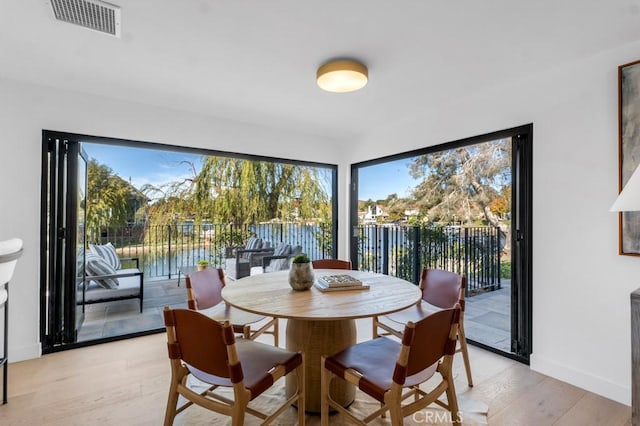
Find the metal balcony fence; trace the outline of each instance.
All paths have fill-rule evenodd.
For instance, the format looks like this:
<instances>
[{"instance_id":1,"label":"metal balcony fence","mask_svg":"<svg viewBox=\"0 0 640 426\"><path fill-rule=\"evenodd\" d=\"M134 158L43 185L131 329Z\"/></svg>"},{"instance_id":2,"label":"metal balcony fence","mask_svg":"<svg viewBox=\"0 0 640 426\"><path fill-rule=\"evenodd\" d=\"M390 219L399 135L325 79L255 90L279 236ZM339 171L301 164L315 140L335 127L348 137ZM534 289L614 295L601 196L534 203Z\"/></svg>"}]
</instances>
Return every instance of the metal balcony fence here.
<instances>
[{"instance_id":1,"label":"metal balcony fence","mask_svg":"<svg viewBox=\"0 0 640 426\"><path fill-rule=\"evenodd\" d=\"M393 275L417 284L423 267L442 269L465 275L467 279L467 296L482 290L493 290L501 288L500 277L500 257L502 249L499 228L494 227L428 226L372 225L360 225L358 229L358 269Z\"/></svg>"},{"instance_id":2,"label":"metal balcony fence","mask_svg":"<svg viewBox=\"0 0 640 426\"><path fill-rule=\"evenodd\" d=\"M206 259L214 266L224 267L226 247L242 245L252 234L271 242L273 247L280 242L301 246L311 259L331 258L333 253L333 244L331 234L331 224L267 223L238 226L227 224L200 224L187 223L178 225L145 226L138 225L92 229L87 233L87 243L105 244L111 242L122 257L138 257L146 278L171 278L177 275L179 267L196 265L199 260ZM500 288L500 255L502 250L499 229L494 227L470 227L448 226L443 227L387 225L360 225L358 231L357 265L359 269L396 276L418 284L422 267L443 269L467 275L467 293L472 294L480 290L491 290Z\"/></svg>"},{"instance_id":3,"label":"metal balcony fence","mask_svg":"<svg viewBox=\"0 0 640 426\"><path fill-rule=\"evenodd\" d=\"M185 223L177 225L166 225L150 226L138 225L92 229L87 234L87 243L104 244L111 242L122 257L139 257L141 267L145 273L145 278L171 278L177 275L179 267L186 266L195 266L200 259L209 260L210 264L216 267L224 267L225 259L225 249L230 246L240 246L253 234L271 243L272 247L281 242L302 246L304 252L312 259L332 257L331 224L270 223L236 226L229 224L201 224Z\"/></svg>"}]
</instances>

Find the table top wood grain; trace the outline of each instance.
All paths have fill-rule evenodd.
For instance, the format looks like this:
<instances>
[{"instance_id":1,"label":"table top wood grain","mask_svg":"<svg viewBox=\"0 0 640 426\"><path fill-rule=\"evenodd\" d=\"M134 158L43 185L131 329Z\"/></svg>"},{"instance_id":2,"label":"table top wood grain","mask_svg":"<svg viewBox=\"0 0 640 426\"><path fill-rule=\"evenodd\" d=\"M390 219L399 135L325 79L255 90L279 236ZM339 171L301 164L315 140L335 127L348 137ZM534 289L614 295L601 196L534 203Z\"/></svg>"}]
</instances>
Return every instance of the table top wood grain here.
<instances>
[{"instance_id":1,"label":"table top wood grain","mask_svg":"<svg viewBox=\"0 0 640 426\"><path fill-rule=\"evenodd\" d=\"M222 297L230 305L257 314L282 318L306 320L338 320L363 318L391 313L408 307L420 300L421 294L419 287L402 279L385 275L359 271L329 270L318 269L314 271L316 278L325 275L348 274L368 285L369 290L353 290L322 292L314 287L306 291L293 291L288 283L288 271L283 271L254 275L227 284L222 291Z\"/></svg>"}]
</instances>

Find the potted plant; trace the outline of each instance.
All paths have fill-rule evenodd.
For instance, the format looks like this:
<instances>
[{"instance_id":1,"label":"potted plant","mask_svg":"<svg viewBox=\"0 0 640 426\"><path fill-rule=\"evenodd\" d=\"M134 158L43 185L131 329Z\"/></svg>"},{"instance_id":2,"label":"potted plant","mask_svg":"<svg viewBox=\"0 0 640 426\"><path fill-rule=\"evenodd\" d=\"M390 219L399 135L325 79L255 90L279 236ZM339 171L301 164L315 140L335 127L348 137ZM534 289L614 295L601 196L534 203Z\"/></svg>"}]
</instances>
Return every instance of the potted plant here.
<instances>
[{"instance_id":1,"label":"potted plant","mask_svg":"<svg viewBox=\"0 0 640 426\"><path fill-rule=\"evenodd\" d=\"M311 262L307 255L303 254L296 255L292 262L289 274L289 283L292 288L298 291L307 290L314 284L314 274Z\"/></svg>"},{"instance_id":2,"label":"potted plant","mask_svg":"<svg viewBox=\"0 0 640 426\"><path fill-rule=\"evenodd\" d=\"M209 266L209 261L205 259L202 259L197 262L197 270L200 271L204 270L205 269Z\"/></svg>"}]
</instances>

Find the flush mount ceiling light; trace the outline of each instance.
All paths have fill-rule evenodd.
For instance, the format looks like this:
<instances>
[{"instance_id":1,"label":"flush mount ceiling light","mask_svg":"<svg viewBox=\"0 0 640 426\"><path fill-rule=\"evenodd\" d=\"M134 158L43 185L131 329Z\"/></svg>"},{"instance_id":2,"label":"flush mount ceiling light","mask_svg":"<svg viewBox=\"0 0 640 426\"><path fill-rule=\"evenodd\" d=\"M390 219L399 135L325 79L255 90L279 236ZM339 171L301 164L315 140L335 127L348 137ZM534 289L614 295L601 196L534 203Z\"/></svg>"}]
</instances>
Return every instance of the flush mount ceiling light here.
<instances>
[{"instance_id":1,"label":"flush mount ceiling light","mask_svg":"<svg viewBox=\"0 0 640 426\"><path fill-rule=\"evenodd\" d=\"M368 81L368 71L366 66L361 63L354 60L334 60L323 64L317 71L317 83L320 88L329 92L342 93L351 92L360 89L366 85Z\"/></svg>"}]
</instances>

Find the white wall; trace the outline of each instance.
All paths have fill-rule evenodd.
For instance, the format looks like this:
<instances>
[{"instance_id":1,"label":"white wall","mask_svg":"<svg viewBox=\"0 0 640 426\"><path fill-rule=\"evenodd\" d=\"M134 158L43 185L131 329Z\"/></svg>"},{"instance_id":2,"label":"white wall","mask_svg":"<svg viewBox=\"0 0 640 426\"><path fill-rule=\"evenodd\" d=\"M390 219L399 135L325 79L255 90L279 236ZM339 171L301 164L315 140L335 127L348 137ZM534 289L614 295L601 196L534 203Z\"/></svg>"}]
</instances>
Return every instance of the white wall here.
<instances>
[{"instance_id":1,"label":"white wall","mask_svg":"<svg viewBox=\"0 0 640 426\"><path fill-rule=\"evenodd\" d=\"M530 364L533 369L626 404L630 404L630 292L640 286L640 259L617 255L617 214L608 211L617 194L617 66L640 58L640 42L577 62L554 67L544 73L505 87L497 87L465 99L458 99L434 111L422 111L400 123L392 123L363 142L354 161L361 161L526 124L533 122L533 350Z\"/></svg>"},{"instance_id":2,"label":"white wall","mask_svg":"<svg viewBox=\"0 0 640 426\"><path fill-rule=\"evenodd\" d=\"M39 329L39 295L41 164L42 141L41 132L44 129L211 149L337 164L334 151L346 149L335 141L242 123L223 121L208 117L138 104L128 103L0 79L0 183L0 240L18 236L24 240L24 254L18 262L15 274L10 284L9 355L11 362L40 356ZM340 216L345 215L344 194L340 194ZM340 188L344 188L344 176L340 176Z\"/></svg>"}]
</instances>

